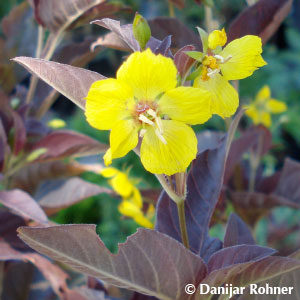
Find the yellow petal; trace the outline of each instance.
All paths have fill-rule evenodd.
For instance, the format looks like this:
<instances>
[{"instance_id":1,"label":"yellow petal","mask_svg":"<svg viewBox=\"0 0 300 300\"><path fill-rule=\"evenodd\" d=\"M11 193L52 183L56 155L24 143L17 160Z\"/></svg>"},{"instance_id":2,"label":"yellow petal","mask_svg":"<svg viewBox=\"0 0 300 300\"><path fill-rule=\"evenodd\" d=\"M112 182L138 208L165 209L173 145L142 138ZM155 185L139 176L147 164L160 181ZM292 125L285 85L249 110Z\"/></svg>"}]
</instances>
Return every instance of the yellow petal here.
<instances>
[{"instance_id":1,"label":"yellow petal","mask_svg":"<svg viewBox=\"0 0 300 300\"><path fill-rule=\"evenodd\" d=\"M209 34L208 39L208 46L210 49L214 49L219 46L223 46L226 44L227 40L227 36L224 28L221 30L215 30Z\"/></svg>"},{"instance_id":2,"label":"yellow petal","mask_svg":"<svg viewBox=\"0 0 300 300\"><path fill-rule=\"evenodd\" d=\"M132 198L131 198L133 203L137 206L137 207L142 208L143 205L142 198L140 191L135 187L133 187L133 191Z\"/></svg>"},{"instance_id":3,"label":"yellow petal","mask_svg":"<svg viewBox=\"0 0 300 300\"><path fill-rule=\"evenodd\" d=\"M271 122L271 117L270 113L265 112L261 112L263 113L260 113L260 122L258 122L264 125L264 126L268 128L271 127L272 121Z\"/></svg>"},{"instance_id":4,"label":"yellow petal","mask_svg":"<svg viewBox=\"0 0 300 300\"><path fill-rule=\"evenodd\" d=\"M111 159L113 159L125 156L126 154L137 146L138 140L138 128L134 122L133 120L121 120L114 124L114 126L111 131L110 136Z\"/></svg>"},{"instance_id":5,"label":"yellow petal","mask_svg":"<svg viewBox=\"0 0 300 300\"><path fill-rule=\"evenodd\" d=\"M133 193L134 187L130 181L127 175L128 174L122 173L124 172L120 172L110 180L110 183L116 193L117 193L121 196L126 198L128 197Z\"/></svg>"},{"instance_id":6,"label":"yellow petal","mask_svg":"<svg viewBox=\"0 0 300 300\"><path fill-rule=\"evenodd\" d=\"M104 155L103 158L105 165L105 166L109 166L112 162L112 155L111 148L109 148Z\"/></svg>"},{"instance_id":7,"label":"yellow petal","mask_svg":"<svg viewBox=\"0 0 300 300\"><path fill-rule=\"evenodd\" d=\"M173 61L169 58L159 55L153 54L149 48L145 52L135 52L129 56L129 58L122 64L117 73L117 78L129 84L132 88L136 98L144 100L153 100L161 93L176 87L177 81L176 77L177 73L177 70Z\"/></svg>"},{"instance_id":8,"label":"yellow petal","mask_svg":"<svg viewBox=\"0 0 300 300\"><path fill-rule=\"evenodd\" d=\"M134 217L135 222L140 225L146 228L152 229L154 228L154 224L148 219L145 216L141 214L142 215L136 215L138 216Z\"/></svg>"},{"instance_id":9,"label":"yellow petal","mask_svg":"<svg viewBox=\"0 0 300 300\"><path fill-rule=\"evenodd\" d=\"M115 168L111 167L106 167L108 168L103 168L100 172L101 175L106 178L110 178L116 176L120 171Z\"/></svg>"},{"instance_id":10,"label":"yellow petal","mask_svg":"<svg viewBox=\"0 0 300 300\"><path fill-rule=\"evenodd\" d=\"M142 213L141 209L136 206L136 205L129 201L125 200L123 200L118 207L119 212L123 215L126 216L134 218L139 215L142 215Z\"/></svg>"},{"instance_id":11,"label":"yellow petal","mask_svg":"<svg viewBox=\"0 0 300 300\"><path fill-rule=\"evenodd\" d=\"M254 106L253 104L249 106L245 112L245 114L249 117L250 117L254 124L259 124L260 122L260 116L258 111L255 106L255 104Z\"/></svg>"},{"instance_id":12,"label":"yellow petal","mask_svg":"<svg viewBox=\"0 0 300 300\"><path fill-rule=\"evenodd\" d=\"M194 82L194 86L201 87L210 91L212 95L212 103L211 105L212 113L220 116L224 118L232 116L236 111L239 105L239 101L238 94L231 84L219 74L214 74L209 80L205 81L201 80L201 77L196 78Z\"/></svg>"},{"instance_id":13,"label":"yellow petal","mask_svg":"<svg viewBox=\"0 0 300 300\"><path fill-rule=\"evenodd\" d=\"M197 149L197 140L194 132L191 127L181 122L170 120L162 120L162 127L163 131L162 135L166 142L166 144L157 136L153 127L149 126L142 141L141 148L141 160L145 168L151 173L171 175L180 172L184 172L191 162L196 157Z\"/></svg>"},{"instance_id":14,"label":"yellow petal","mask_svg":"<svg viewBox=\"0 0 300 300\"><path fill-rule=\"evenodd\" d=\"M93 83L90 89L86 98L86 109L85 113L87 120L91 126L101 130L107 130L111 129L118 120L126 117L127 109L126 111L128 101L133 101L133 92L129 86L115 79L104 79L106 80L97 81Z\"/></svg>"},{"instance_id":15,"label":"yellow petal","mask_svg":"<svg viewBox=\"0 0 300 300\"><path fill-rule=\"evenodd\" d=\"M271 96L271 91L269 86L266 85L262 87L258 92L256 96L256 100L265 99L269 99Z\"/></svg>"},{"instance_id":16,"label":"yellow petal","mask_svg":"<svg viewBox=\"0 0 300 300\"><path fill-rule=\"evenodd\" d=\"M262 51L262 47L261 38L253 35L247 35L229 43L220 53L220 54L225 60L231 57L228 61L220 65L221 70L224 77L229 80L236 80L245 78L251 75L256 70L260 67L266 65L266 63L261 56Z\"/></svg>"},{"instance_id":17,"label":"yellow petal","mask_svg":"<svg viewBox=\"0 0 300 300\"><path fill-rule=\"evenodd\" d=\"M161 98L158 103L160 112L163 114L168 115L171 119L184 122L191 125L200 124L206 122L211 116L211 93L206 90L202 88L184 87L179 87L174 89L167 91Z\"/></svg>"},{"instance_id":18,"label":"yellow petal","mask_svg":"<svg viewBox=\"0 0 300 300\"><path fill-rule=\"evenodd\" d=\"M287 110L287 107L285 103L281 101L274 99L270 99L266 104L268 111L274 114L276 114L284 112Z\"/></svg>"}]
</instances>

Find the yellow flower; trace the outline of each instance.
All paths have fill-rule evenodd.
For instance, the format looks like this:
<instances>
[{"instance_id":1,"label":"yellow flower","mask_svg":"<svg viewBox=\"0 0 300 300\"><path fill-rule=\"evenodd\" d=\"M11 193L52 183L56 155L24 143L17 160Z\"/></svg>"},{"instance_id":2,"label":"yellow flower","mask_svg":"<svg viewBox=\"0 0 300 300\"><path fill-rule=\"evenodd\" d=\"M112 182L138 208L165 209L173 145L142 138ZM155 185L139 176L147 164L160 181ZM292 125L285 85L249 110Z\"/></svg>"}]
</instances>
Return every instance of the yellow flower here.
<instances>
[{"instance_id":1,"label":"yellow flower","mask_svg":"<svg viewBox=\"0 0 300 300\"><path fill-rule=\"evenodd\" d=\"M212 113L217 114L224 118L229 117L235 113L238 107L239 103L238 93L228 81L231 80L237 80L245 78L251 75L256 70L266 64L261 55L262 51L262 45L261 40L259 37L252 35L248 35L230 42L224 49L220 48L228 41L224 29L221 31L217 30L212 32L208 37L208 50L202 61L202 73L194 80L194 87L202 87L212 92Z\"/></svg>"},{"instance_id":2,"label":"yellow flower","mask_svg":"<svg viewBox=\"0 0 300 300\"><path fill-rule=\"evenodd\" d=\"M139 191L136 187L133 180L129 178L128 172L122 172L112 167L108 167L101 170L100 174L106 178L112 178L108 181L116 193L122 197L122 201L118 207L120 213L126 216L134 219L136 223L144 227L153 229L154 225L152 221L155 211L154 205L150 204L145 215L142 210L143 206L142 196Z\"/></svg>"},{"instance_id":3,"label":"yellow flower","mask_svg":"<svg viewBox=\"0 0 300 300\"><path fill-rule=\"evenodd\" d=\"M66 122L61 119L53 119L47 123L48 126L54 129L57 129L62 128L66 126Z\"/></svg>"},{"instance_id":4,"label":"yellow flower","mask_svg":"<svg viewBox=\"0 0 300 300\"><path fill-rule=\"evenodd\" d=\"M278 114L286 111L287 107L285 103L281 101L271 98L271 92L269 86L265 85L260 90L256 96L255 101L250 104L247 109L245 113L251 118L254 124L262 124L267 127L270 127L272 123L271 118L271 114Z\"/></svg>"},{"instance_id":5,"label":"yellow flower","mask_svg":"<svg viewBox=\"0 0 300 300\"><path fill-rule=\"evenodd\" d=\"M86 98L86 117L91 126L101 130L110 130L110 149L105 153L104 160L107 166L113 159L125 156L128 152L136 147L140 138L142 139L140 153L142 163L147 170L153 173L170 175L185 171L192 160L196 157L197 149L197 140L194 132L189 125L205 123L211 116L211 94L202 88L184 87L177 87L177 70L172 60L161 55L155 55L148 49L144 51L131 54L118 70L116 79L106 79L93 83Z\"/></svg>"}]
</instances>

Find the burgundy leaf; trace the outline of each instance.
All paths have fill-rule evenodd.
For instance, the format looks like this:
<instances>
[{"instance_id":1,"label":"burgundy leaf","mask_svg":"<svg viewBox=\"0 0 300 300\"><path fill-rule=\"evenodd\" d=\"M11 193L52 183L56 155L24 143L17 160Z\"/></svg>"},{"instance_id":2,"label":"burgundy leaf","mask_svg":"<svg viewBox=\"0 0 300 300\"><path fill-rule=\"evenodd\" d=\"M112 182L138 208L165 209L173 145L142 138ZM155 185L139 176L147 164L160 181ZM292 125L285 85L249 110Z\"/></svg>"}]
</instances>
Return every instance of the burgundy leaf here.
<instances>
[{"instance_id":1,"label":"burgundy leaf","mask_svg":"<svg viewBox=\"0 0 300 300\"><path fill-rule=\"evenodd\" d=\"M196 46L196 47L200 49L202 48L200 39L197 34L193 32L193 31L180 21L178 19L166 17L158 17L148 21L149 25L151 29L152 36L162 41L166 36L172 35L172 48L179 49L187 45L188 44L192 44Z\"/></svg>"},{"instance_id":2,"label":"burgundy leaf","mask_svg":"<svg viewBox=\"0 0 300 300\"><path fill-rule=\"evenodd\" d=\"M22 227L18 229L19 235L26 243L36 250L55 259L68 264L79 271L101 279L110 284L136 291L149 295L155 296L160 299L172 300L179 299L189 299L188 295L184 292L184 286L188 283L193 283L196 285L203 279L206 273L206 267L202 260L176 241L169 237L156 231L144 229L139 229L137 233L129 237L125 244L120 244L118 255L112 255L107 249L97 235L95 231L95 226L91 225L63 225L45 228L38 228Z\"/></svg>"},{"instance_id":3,"label":"burgundy leaf","mask_svg":"<svg viewBox=\"0 0 300 300\"><path fill-rule=\"evenodd\" d=\"M39 223L46 224L48 223L48 219L44 212L35 200L28 194L20 190L16 189L15 190L5 191L0 191L0 202L4 205L9 208L18 215L35 221Z\"/></svg>"},{"instance_id":4,"label":"burgundy leaf","mask_svg":"<svg viewBox=\"0 0 300 300\"><path fill-rule=\"evenodd\" d=\"M55 32L62 31L72 24L76 20L87 11L101 3L105 0L84 0L86 1L78 0L66 0L62 1L58 0L33 0L35 15L37 22L43 26L47 27L51 32Z\"/></svg>"},{"instance_id":5,"label":"burgundy leaf","mask_svg":"<svg viewBox=\"0 0 300 300\"><path fill-rule=\"evenodd\" d=\"M249 151L251 149L256 152L257 152L258 143L262 143L261 149L259 154L262 156L268 152L271 148L272 144L272 136L269 130L260 124L259 126L253 126L248 129L242 133L241 137L232 142L228 157L226 164L226 168L224 182L227 183L233 173L234 169L236 165L242 158L245 152Z\"/></svg>"},{"instance_id":6,"label":"burgundy leaf","mask_svg":"<svg viewBox=\"0 0 300 300\"><path fill-rule=\"evenodd\" d=\"M216 270L212 271L200 284L207 284L214 287L221 286L226 284L231 284L236 287L247 286L251 284L258 283L289 272L300 269L300 261L291 258L274 256L270 256L258 261L252 261L244 263L240 263L236 264ZM207 299L208 295L200 295L197 299L202 300Z\"/></svg>"},{"instance_id":7,"label":"burgundy leaf","mask_svg":"<svg viewBox=\"0 0 300 300\"><path fill-rule=\"evenodd\" d=\"M228 41L231 41L237 38L239 38L245 35L256 35L261 37L264 45L276 31L281 23L286 17L290 11L292 4L293 0L260 0L255 4L245 9L231 24L228 30Z\"/></svg>"},{"instance_id":8,"label":"burgundy leaf","mask_svg":"<svg viewBox=\"0 0 300 300\"><path fill-rule=\"evenodd\" d=\"M105 151L109 147L89 137L79 133L68 130L58 130L51 133L45 137L35 144L33 151L40 148L46 148L47 152L39 156L36 161L46 161L57 160L62 159L68 157L75 157L91 155L98 154Z\"/></svg>"},{"instance_id":9,"label":"burgundy leaf","mask_svg":"<svg viewBox=\"0 0 300 300\"><path fill-rule=\"evenodd\" d=\"M26 142L26 130L25 125L22 119L19 114L14 111L12 111L12 114L14 122L13 128L14 132L14 155L18 155L18 154L23 148Z\"/></svg>"},{"instance_id":10,"label":"burgundy leaf","mask_svg":"<svg viewBox=\"0 0 300 300\"><path fill-rule=\"evenodd\" d=\"M110 44L110 47L119 49L123 47L124 49L124 42L127 47L133 51L139 51L140 47L137 41L134 37L132 29L132 24L120 25L120 21L112 20L114 19L105 18L104 19L98 20L93 21L92 24L95 24L105 28L111 30L112 32L105 36L100 38L96 43L98 43L95 45L100 45L108 47ZM114 45L113 47L113 42L119 41L117 40L121 40L121 44L116 43L115 47Z\"/></svg>"},{"instance_id":11,"label":"burgundy leaf","mask_svg":"<svg viewBox=\"0 0 300 300\"><path fill-rule=\"evenodd\" d=\"M112 194L111 190L108 189L95 184L90 183L78 177L68 179L64 180L54 180L45 182L38 190L35 196L40 205L45 209L48 214L55 212L79 202L89 197L102 193L107 193Z\"/></svg>"},{"instance_id":12,"label":"burgundy leaf","mask_svg":"<svg viewBox=\"0 0 300 300\"><path fill-rule=\"evenodd\" d=\"M261 260L272 255L276 253L276 250L269 248L259 246L255 245L236 245L238 246L233 246L222 249L212 255L209 260L207 265L208 267L208 271L210 272L233 265L248 262L252 262Z\"/></svg>"},{"instance_id":13,"label":"burgundy leaf","mask_svg":"<svg viewBox=\"0 0 300 300\"><path fill-rule=\"evenodd\" d=\"M52 161L48 162L39 162L33 163L23 168L12 177L11 186L14 188L18 188L23 190L33 195L36 189L42 181L53 179L58 179L62 177L78 176L85 172L89 171L93 171L98 172L103 166L94 164L92 165L84 165L73 161L67 163L63 161Z\"/></svg>"},{"instance_id":14,"label":"burgundy leaf","mask_svg":"<svg viewBox=\"0 0 300 300\"><path fill-rule=\"evenodd\" d=\"M6 92L10 93L15 88L16 84L22 81L27 76L27 72L16 65L9 63L9 59L19 55L32 56L35 54L37 35L37 25L32 21L33 11L26 1L24 1L13 8L7 16L3 18L0 27L4 35L0 40L0 85Z\"/></svg>"},{"instance_id":15,"label":"burgundy leaf","mask_svg":"<svg viewBox=\"0 0 300 300\"><path fill-rule=\"evenodd\" d=\"M189 71L195 61L194 59L188 56L185 52L188 51L193 51L196 49L195 46L191 45L188 45L181 48L181 49L177 51L174 57L174 62L177 68L178 72L183 79Z\"/></svg>"},{"instance_id":16,"label":"burgundy leaf","mask_svg":"<svg viewBox=\"0 0 300 300\"><path fill-rule=\"evenodd\" d=\"M83 287L78 287L71 290L68 290L63 294L64 298L62 299L67 300L107 300L111 299L113 300L114 299L106 296L105 296L104 292L103 292L88 288L89 287L81 286Z\"/></svg>"},{"instance_id":17,"label":"burgundy leaf","mask_svg":"<svg viewBox=\"0 0 300 300\"><path fill-rule=\"evenodd\" d=\"M170 49L171 45L171 36L167 36L161 41L153 37L150 37L150 38L146 45L146 48L150 48L153 53L156 54L161 54L168 57L173 57L172 53Z\"/></svg>"},{"instance_id":18,"label":"burgundy leaf","mask_svg":"<svg viewBox=\"0 0 300 300\"><path fill-rule=\"evenodd\" d=\"M291 201L300 205L300 183L299 185L300 179L300 163L288 158L284 161L284 166L282 171L280 177L278 184L274 193L275 194L279 196L283 197Z\"/></svg>"},{"instance_id":19,"label":"burgundy leaf","mask_svg":"<svg viewBox=\"0 0 300 300\"><path fill-rule=\"evenodd\" d=\"M217 143L211 143L212 148L201 152L193 162L187 180L187 197L185 203L185 209L187 229L190 242L191 250L196 253L200 253L200 256L207 259L204 250L208 248L212 241L208 236L208 231L211 218L219 197L223 183L224 169L226 160L226 156L234 133L242 113L241 111L237 116L233 122L227 137L223 136ZM157 207L157 220L156 227L158 231L165 233L179 241L181 241L177 209L176 204L163 192L160 197ZM222 246L220 242L214 241L214 249L216 245Z\"/></svg>"},{"instance_id":20,"label":"burgundy leaf","mask_svg":"<svg viewBox=\"0 0 300 300\"><path fill-rule=\"evenodd\" d=\"M299 209L300 205L286 198L279 196L275 194L264 194L256 192L240 191L234 191L230 193L230 198L237 212L248 225L254 226L259 219L267 213L273 208L279 206L287 206L292 208Z\"/></svg>"},{"instance_id":21,"label":"burgundy leaf","mask_svg":"<svg viewBox=\"0 0 300 300\"><path fill-rule=\"evenodd\" d=\"M85 104L85 100L84 100L88 93L90 87L93 82L100 80L105 79L105 77L95 72L71 66L44 60L27 57L19 57L12 59L25 67L28 71L37 76L59 92L68 98L77 105L84 110Z\"/></svg>"},{"instance_id":22,"label":"burgundy leaf","mask_svg":"<svg viewBox=\"0 0 300 300\"><path fill-rule=\"evenodd\" d=\"M67 289L66 280L69 276L57 266L53 264L47 259L36 253L24 253L14 249L6 242L0 240L0 260L14 260L29 261L38 268L46 279L50 282L52 287L57 295L61 295L61 291Z\"/></svg>"},{"instance_id":23,"label":"burgundy leaf","mask_svg":"<svg viewBox=\"0 0 300 300\"><path fill-rule=\"evenodd\" d=\"M224 248L239 245L245 244L254 245L256 244L251 233L250 229L237 215L233 213L230 217L227 225L225 234L224 239Z\"/></svg>"},{"instance_id":24,"label":"burgundy leaf","mask_svg":"<svg viewBox=\"0 0 300 300\"><path fill-rule=\"evenodd\" d=\"M298 288L299 282L300 270L295 270L297 271L292 271L276 277L261 283L258 287L259 288L260 286L265 287L268 285L271 287L292 287L291 294L284 294L284 293L276 295L276 300L300 300L300 293ZM274 300L274 295L265 293L264 294L256 295L253 293L249 294L249 290L242 295L238 300ZM299 250L288 257L300 260L300 252Z\"/></svg>"}]
</instances>

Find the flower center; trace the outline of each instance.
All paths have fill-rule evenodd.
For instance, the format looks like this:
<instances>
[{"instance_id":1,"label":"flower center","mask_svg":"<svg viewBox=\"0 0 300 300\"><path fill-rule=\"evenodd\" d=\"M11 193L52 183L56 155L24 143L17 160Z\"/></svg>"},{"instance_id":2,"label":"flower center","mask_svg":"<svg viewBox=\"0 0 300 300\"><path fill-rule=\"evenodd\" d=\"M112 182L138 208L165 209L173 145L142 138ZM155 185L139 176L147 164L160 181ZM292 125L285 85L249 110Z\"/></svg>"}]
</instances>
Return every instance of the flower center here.
<instances>
[{"instance_id":1,"label":"flower center","mask_svg":"<svg viewBox=\"0 0 300 300\"><path fill-rule=\"evenodd\" d=\"M222 56L218 55L206 55L203 60L202 62L203 68L201 78L203 81L207 81L215 74L219 73L220 71L220 64L223 64L230 60L233 57L231 56L230 56L225 59Z\"/></svg>"},{"instance_id":2,"label":"flower center","mask_svg":"<svg viewBox=\"0 0 300 300\"><path fill-rule=\"evenodd\" d=\"M168 144L163 136L163 129L162 122L161 118L158 113L157 108L153 103L150 104L146 102L140 102L136 104L135 113L139 122L142 126L141 130L140 131L140 137L142 137L145 135L148 126L152 126L155 130L155 133L160 140L165 144Z\"/></svg>"}]
</instances>

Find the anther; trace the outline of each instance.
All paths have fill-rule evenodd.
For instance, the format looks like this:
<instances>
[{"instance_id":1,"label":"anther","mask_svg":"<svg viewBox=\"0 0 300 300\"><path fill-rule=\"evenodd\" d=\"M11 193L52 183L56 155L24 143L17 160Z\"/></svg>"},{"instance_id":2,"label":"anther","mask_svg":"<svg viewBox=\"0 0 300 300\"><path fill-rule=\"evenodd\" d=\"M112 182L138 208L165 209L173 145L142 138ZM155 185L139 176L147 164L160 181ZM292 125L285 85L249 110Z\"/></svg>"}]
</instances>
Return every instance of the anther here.
<instances>
[{"instance_id":1,"label":"anther","mask_svg":"<svg viewBox=\"0 0 300 300\"><path fill-rule=\"evenodd\" d=\"M145 115L141 114L139 116L139 120L150 125L154 125L154 122L147 118Z\"/></svg>"}]
</instances>

